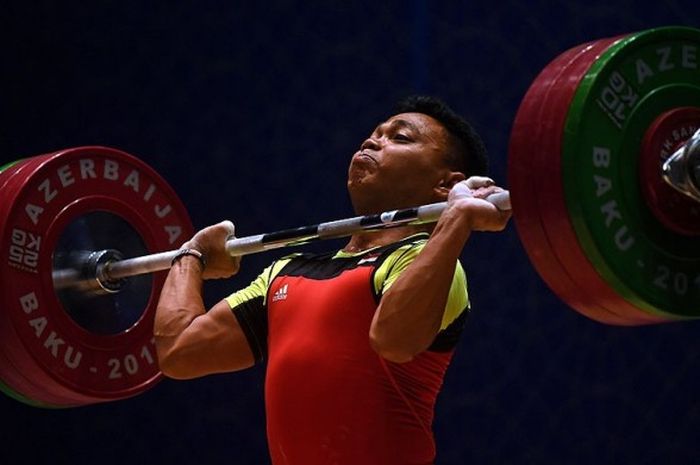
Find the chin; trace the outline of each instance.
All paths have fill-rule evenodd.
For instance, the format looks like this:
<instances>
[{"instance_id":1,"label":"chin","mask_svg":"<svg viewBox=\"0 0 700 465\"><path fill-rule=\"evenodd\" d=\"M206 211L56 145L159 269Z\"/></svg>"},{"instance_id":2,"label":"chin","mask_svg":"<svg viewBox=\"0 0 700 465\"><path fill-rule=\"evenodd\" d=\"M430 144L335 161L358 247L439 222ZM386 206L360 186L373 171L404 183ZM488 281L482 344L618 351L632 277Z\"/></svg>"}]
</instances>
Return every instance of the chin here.
<instances>
[{"instance_id":1,"label":"chin","mask_svg":"<svg viewBox=\"0 0 700 465\"><path fill-rule=\"evenodd\" d=\"M362 192L371 189L371 182L369 182L368 178L365 173L359 172L352 172L348 174L347 187L348 191L352 198L353 192L357 192L361 195L363 195Z\"/></svg>"}]
</instances>

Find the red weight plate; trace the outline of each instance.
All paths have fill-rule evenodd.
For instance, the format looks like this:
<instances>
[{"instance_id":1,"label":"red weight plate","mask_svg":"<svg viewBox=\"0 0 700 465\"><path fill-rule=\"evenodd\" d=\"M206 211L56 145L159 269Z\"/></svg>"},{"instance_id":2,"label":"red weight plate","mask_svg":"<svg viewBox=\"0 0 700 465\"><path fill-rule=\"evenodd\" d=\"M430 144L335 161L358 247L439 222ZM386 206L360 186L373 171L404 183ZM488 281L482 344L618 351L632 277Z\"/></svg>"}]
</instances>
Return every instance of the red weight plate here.
<instances>
[{"instance_id":1,"label":"red weight plate","mask_svg":"<svg viewBox=\"0 0 700 465\"><path fill-rule=\"evenodd\" d=\"M0 316L0 334L3 342L0 347L2 354L0 358L0 377L15 391L21 395L39 402L49 403L58 406L70 406L84 403L75 401L72 391L49 380L37 380L42 374L42 368L32 363L23 363L19 365L11 358L11 354L23 345L14 330L3 294L8 291L3 286L2 312ZM9 211L14 207L18 193L31 175L34 168L42 163L53 154L47 154L23 160L2 173L8 174L0 188L3 201L0 205L0 232L5 230ZM1 282L8 282L4 278Z\"/></svg>"},{"instance_id":2,"label":"red weight plate","mask_svg":"<svg viewBox=\"0 0 700 465\"><path fill-rule=\"evenodd\" d=\"M2 197L2 202L0 202L0 229L5 221L6 217L5 213L11 208L12 204L10 197L14 195L15 189L22 184L23 177L23 173L30 169L42 160L42 156L22 160L4 169L0 174L0 194Z\"/></svg>"},{"instance_id":3,"label":"red weight plate","mask_svg":"<svg viewBox=\"0 0 700 465\"><path fill-rule=\"evenodd\" d=\"M554 87L555 97L552 101L554 109L552 127L560 128L549 133L550 137L542 150L536 153L536 165L542 169L537 192L540 213L545 232L554 251L560 262L577 283L586 302L590 302L605 308L624 319L623 325L636 325L651 324L672 321L668 318L651 314L627 301L606 282L602 278L581 247L571 222L563 188L561 171L562 153L562 143L568 111L579 82L584 79L590 66L610 47L623 46L627 39L611 38L596 42L584 60L579 61L563 76L561 81Z\"/></svg>"},{"instance_id":4,"label":"red weight plate","mask_svg":"<svg viewBox=\"0 0 700 465\"><path fill-rule=\"evenodd\" d=\"M134 357L133 357L129 359L125 359L127 364L125 366L130 368L133 372L135 369L134 367L135 365L133 361ZM147 349L141 349L141 356L146 355L147 357L151 355L151 354L143 351ZM85 388L90 387L84 383L80 384L80 388ZM35 394L30 394L33 398L37 398L39 396ZM112 373L122 374L119 371L112 371ZM22 363L23 368L27 368L28 366L29 365L23 364ZM120 362L119 358L114 360L115 363ZM116 341L120 339L125 339L122 337L120 338L115 338L114 340ZM50 276L50 273L44 273L45 276ZM64 343L61 343L59 347L63 347ZM60 318L57 318L58 322L60 323ZM113 368L116 368L116 365L112 365ZM131 361L131 365L128 365L129 361ZM89 335L82 335L87 337L91 335ZM57 346L53 345L52 349ZM133 189L133 183L131 183L132 187ZM55 337L53 341L55 344ZM11 344L11 347L18 347L16 346L12 346ZM133 335L133 329L131 332L132 332ZM146 188L144 185L144 189ZM162 214L163 210L161 210ZM44 284L45 288L46 284ZM79 334L78 337L80 336ZM128 353L127 356L128 358ZM134 373L129 373L132 374Z\"/></svg>"},{"instance_id":5,"label":"red weight plate","mask_svg":"<svg viewBox=\"0 0 700 465\"><path fill-rule=\"evenodd\" d=\"M539 203L546 176L561 179L560 172L551 169L549 158L560 158L560 143L564 120L576 87L590 65L615 39L606 39L573 48L559 56L542 71L528 91L517 114L511 139L509 159L509 184L513 193L514 219L525 248L535 268L552 290L569 305L590 318L606 324L626 325L646 323L646 314L640 319L620 312L617 306L601 305L594 294L590 292L586 282L582 282L577 270L566 266L559 257L553 243L551 227L549 233L543 211L552 208L553 199L549 196L544 204ZM582 254L578 242L574 240L568 246ZM563 193L558 199L560 205L564 204Z\"/></svg>"},{"instance_id":6,"label":"red weight plate","mask_svg":"<svg viewBox=\"0 0 700 465\"><path fill-rule=\"evenodd\" d=\"M15 393L25 398L24 402L34 406L50 408L67 407L77 405L70 402L64 397L51 392L46 392L46 387L39 386L25 374L22 370L15 367L13 363L5 356L4 351L0 351L0 379L7 389L11 389ZM41 393L42 401L35 400L32 394ZM3 344L7 344L11 341L3 341Z\"/></svg>"},{"instance_id":7,"label":"red weight plate","mask_svg":"<svg viewBox=\"0 0 700 465\"><path fill-rule=\"evenodd\" d=\"M661 173L661 167L664 161L678 149L700 126L700 108L694 107L679 107L663 113L649 126L642 141L639 164L640 185L647 205L654 216L667 228L678 233L691 236L700 236L700 207L697 203L677 191L664 182Z\"/></svg>"},{"instance_id":8,"label":"red weight plate","mask_svg":"<svg viewBox=\"0 0 700 465\"><path fill-rule=\"evenodd\" d=\"M568 304L589 318L608 324L622 324L626 321L605 309L590 304L581 294L581 289L565 270L555 255L541 221L536 192L540 167L534 163L536 154L540 149L543 139L559 128L551 128L551 119L542 118L542 113L549 108L546 99L551 87L556 85L560 76L575 62L590 51L591 44L585 44L573 48L561 54L540 73L526 93L516 116L511 136L508 170L508 182L512 197L514 217L519 236L532 263L538 273L553 291Z\"/></svg>"},{"instance_id":9,"label":"red weight plate","mask_svg":"<svg viewBox=\"0 0 700 465\"><path fill-rule=\"evenodd\" d=\"M5 283L11 280L15 285L3 294L3 306L9 314L10 327L5 327L2 336L11 342L5 351L7 357L39 386L45 387L45 392L22 393L39 401L54 403L42 397L48 393L64 397L71 404L82 404L123 398L137 394L150 387L160 378L152 342L152 326L155 307L165 273L153 274L153 286L146 306L137 322L127 329L116 334L96 334L77 324L54 292L52 283L53 251L67 224L93 212L104 212L123 219L136 230L151 253L174 248L193 232L184 207L167 183L143 162L123 152L101 147L86 147L58 152L48 156L26 176L24 184L18 189L7 214L7 221L0 230L3 244L18 246L11 255L9 248L0 251L0 275ZM31 258L39 248L36 262Z\"/></svg>"},{"instance_id":10,"label":"red weight plate","mask_svg":"<svg viewBox=\"0 0 700 465\"><path fill-rule=\"evenodd\" d=\"M23 367L19 370L5 354L5 350L16 340L16 335L12 329L11 323L6 319L7 315L4 311L0 316L0 334L4 334L3 342L0 346L0 377L7 387L24 397L34 400L33 396L43 392L44 406L52 407L73 405L73 403L64 396L53 392L46 392L46 387L39 386L28 377L26 372L28 367ZM0 204L0 231L2 230L5 217L12 203L15 188L21 185L25 177L23 174L42 161L44 157L39 156L34 158L20 161L0 172L0 194L3 200ZM36 400L36 406L43 403Z\"/></svg>"}]
</instances>

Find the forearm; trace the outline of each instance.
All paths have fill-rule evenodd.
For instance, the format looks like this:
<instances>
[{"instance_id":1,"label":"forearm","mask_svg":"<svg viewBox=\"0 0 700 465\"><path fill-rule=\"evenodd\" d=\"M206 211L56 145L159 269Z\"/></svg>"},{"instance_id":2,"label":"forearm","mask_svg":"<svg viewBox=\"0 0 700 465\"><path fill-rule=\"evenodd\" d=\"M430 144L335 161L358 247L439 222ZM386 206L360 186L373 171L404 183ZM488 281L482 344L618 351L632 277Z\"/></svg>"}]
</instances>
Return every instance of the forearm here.
<instances>
[{"instance_id":1,"label":"forearm","mask_svg":"<svg viewBox=\"0 0 700 465\"><path fill-rule=\"evenodd\" d=\"M162 289L155 316L154 333L159 360L163 361L177 344L179 338L198 316L205 314L206 310L201 296L202 280L202 273L201 266L196 257L184 256L176 262L170 270Z\"/></svg>"},{"instance_id":2,"label":"forearm","mask_svg":"<svg viewBox=\"0 0 700 465\"><path fill-rule=\"evenodd\" d=\"M400 362L408 361L416 354L428 348L439 331L459 256L471 232L470 218L468 213L453 208L445 212L436 226L428 242L420 253L383 296L373 320L370 332L370 340L376 351L389 360Z\"/></svg>"}]
</instances>

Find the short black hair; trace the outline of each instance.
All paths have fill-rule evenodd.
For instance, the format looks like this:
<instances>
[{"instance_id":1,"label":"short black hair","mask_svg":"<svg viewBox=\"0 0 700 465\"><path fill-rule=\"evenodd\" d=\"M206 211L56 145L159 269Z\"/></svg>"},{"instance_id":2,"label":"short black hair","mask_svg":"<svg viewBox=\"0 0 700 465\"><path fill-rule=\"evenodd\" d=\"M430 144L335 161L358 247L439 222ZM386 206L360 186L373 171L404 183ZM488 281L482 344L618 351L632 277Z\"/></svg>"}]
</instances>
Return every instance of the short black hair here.
<instances>
[{"instance_id":1,"label":"short black hair","mask_svg":"<svg viewBox=\"0 0 700 465\"><path fill-rule=\"evenodd\" d=\"M481 176L488 176L488 158L486 149L482 139L469 122L453 110L443 101L437 97L424 95L411 95L400 100L394 108L394 114L412 112L425 114L435 119L443 125L452 138L452 150L447 154L447 163L450 168L463 173L467 177L476 175Z\"/></svg>"}]
</instances>

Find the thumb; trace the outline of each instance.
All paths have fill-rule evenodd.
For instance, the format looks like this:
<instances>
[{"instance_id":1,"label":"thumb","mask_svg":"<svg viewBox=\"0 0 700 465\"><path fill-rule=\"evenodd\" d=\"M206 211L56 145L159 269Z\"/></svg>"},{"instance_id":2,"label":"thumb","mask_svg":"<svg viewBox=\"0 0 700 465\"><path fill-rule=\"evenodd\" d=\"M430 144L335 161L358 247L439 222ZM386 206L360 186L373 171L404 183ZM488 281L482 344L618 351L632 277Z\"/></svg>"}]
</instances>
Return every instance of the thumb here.
<instances>
[{"instance_id":1,"label":"thumb","mask_svg":"<svg viewBox=\"0 0 700 465\"><path fill-rule=\"evenodd\" d=\"M471 189L468 185L467 181L463 181L454 185L450 191L448 197L448 201L460 198L470 198L474 196Z\"/></svg>"},{"instance_id":2,"label":"thumb","mask_svg":"<svg viewBox=\"0 0 700 465\"><path fill-rule=\"evenodd\" d=\"M488 187L493 185L496 183L491 178L483 176L470 176L465 182L470 190L475 190L482 187Z\"/></svg>"},{"instance_id":3,"label":"thumb","mask_svg":"<svg viewBox=\"0 0 700 465\"><path fill-rule=\"evenodd\" d=\"M235 225L229 220L225 220L219 223L227 232L227 235L226 240L235 237Z\"/></svg>"}]
</instances>

